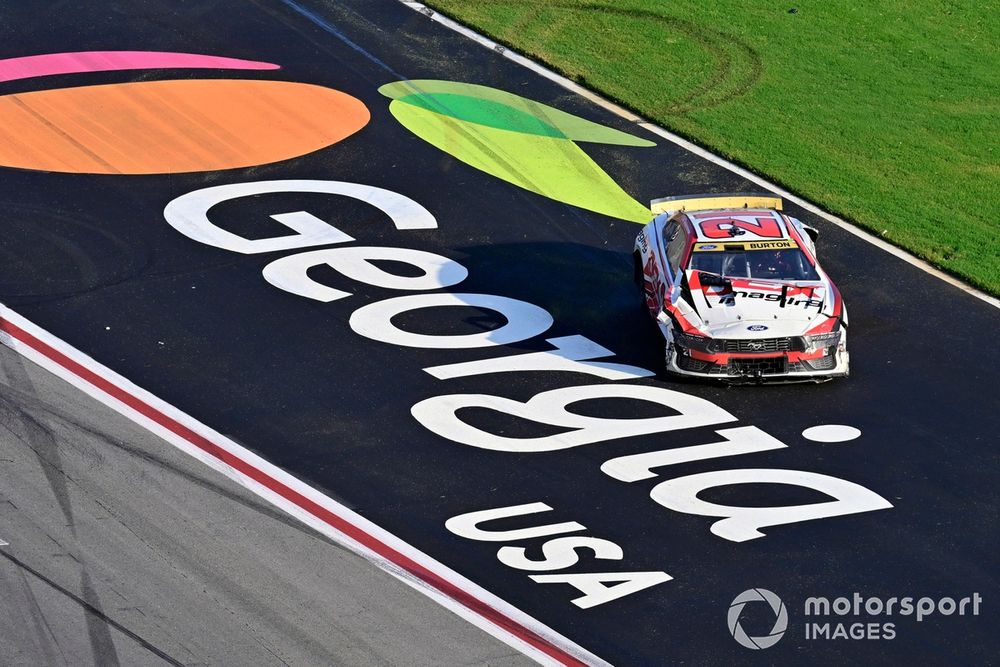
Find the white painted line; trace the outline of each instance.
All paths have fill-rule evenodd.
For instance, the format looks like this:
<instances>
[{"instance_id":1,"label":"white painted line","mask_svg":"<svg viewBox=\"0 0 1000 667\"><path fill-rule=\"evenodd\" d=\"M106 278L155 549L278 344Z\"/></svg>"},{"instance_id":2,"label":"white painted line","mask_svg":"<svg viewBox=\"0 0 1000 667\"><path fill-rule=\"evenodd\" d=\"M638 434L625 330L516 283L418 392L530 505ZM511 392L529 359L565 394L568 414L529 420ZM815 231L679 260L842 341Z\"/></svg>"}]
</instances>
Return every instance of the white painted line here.
<instances>
[{"instance_id":1,"label":"white painted line","mask_svg":"<svg viewBox=\"0 0 1000 667\"><path fill-rule=\"evenodd\" d=\"M136 385L0 303L0 342L185 452L387 572L518 651L544 665L604 665L609 664L547 626L356 513Z\"/></svg>"},{"instance_id":2,"label":"white painted line","mask_svg":"<svg viewBox=\"0 0 1000 667\"><path fill-rule=\"evenodd\" d=\"M427 7L421 3L410 0L399 0L406 6L502 55L506 58L581 96L627 120L636 123L648 131L665 139L758 185L762 186L818 216L890 254L995 307L1000 309L1000 300L967 284L924 261L804 199L729 161L645 119L589 90L538 63L499 44L485 36Z\"/></svg>"}]
</instances>

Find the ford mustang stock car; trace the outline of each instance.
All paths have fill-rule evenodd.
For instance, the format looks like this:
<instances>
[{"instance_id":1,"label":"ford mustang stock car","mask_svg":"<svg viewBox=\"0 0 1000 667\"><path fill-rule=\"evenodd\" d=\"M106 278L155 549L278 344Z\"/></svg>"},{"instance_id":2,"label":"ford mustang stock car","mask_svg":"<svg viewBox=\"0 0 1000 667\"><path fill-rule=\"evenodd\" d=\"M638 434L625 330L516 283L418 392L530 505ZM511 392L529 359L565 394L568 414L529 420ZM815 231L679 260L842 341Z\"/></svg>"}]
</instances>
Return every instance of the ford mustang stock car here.
<instances>
[{"instance_id":1,"label":"ford mustang stock car","mask_svg":"<svg viewBox=\"0 0 1000 667\"><path fill-rule=\"evenodd\" d=\"M815 243L817 231L782 213L782 199L765 193L671 197L651 201L653 218L638 235L634 246L635 280L643 292L645 305L664 336L666 369L671 374L736 382L766 382L823 381L849 374L849 356L846 346L848 318L840 293L816 260Z\"/></svg>"}]
</instances>

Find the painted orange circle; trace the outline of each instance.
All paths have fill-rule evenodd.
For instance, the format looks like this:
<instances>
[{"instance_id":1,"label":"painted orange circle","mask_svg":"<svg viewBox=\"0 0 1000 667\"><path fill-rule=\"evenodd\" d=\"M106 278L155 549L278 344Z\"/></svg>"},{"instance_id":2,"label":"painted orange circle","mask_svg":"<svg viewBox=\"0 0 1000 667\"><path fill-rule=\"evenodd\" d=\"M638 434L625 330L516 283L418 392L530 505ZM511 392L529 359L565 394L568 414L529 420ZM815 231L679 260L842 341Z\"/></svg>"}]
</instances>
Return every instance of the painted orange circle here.
<instances>
[{"instance_id":1,"label":"painted orange circle","mask_svg":"<svg viewBox=\"0 0 1000 667\"><path fill-rule=\"evenodd\" d=\"M0 96L0 166L56 172L100 174L143 174L197 172L253 166L301 156L340 141L364 127L371 117L361 100L327 87L291 82L258 80L199 79L142 82L57 89Z\"/></svg>"}]
</instances>

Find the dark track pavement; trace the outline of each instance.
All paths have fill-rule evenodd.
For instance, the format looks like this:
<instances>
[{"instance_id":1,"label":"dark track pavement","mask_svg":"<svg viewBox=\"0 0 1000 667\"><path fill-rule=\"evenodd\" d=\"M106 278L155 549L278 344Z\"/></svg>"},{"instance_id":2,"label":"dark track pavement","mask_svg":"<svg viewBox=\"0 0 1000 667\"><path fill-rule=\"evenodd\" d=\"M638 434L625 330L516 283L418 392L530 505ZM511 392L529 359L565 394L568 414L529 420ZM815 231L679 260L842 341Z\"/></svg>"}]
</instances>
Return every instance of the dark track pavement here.
<instances>
[{"instance_id":1,"label":"dark track pavement","mask_svg":"<svg viewBox=\"0 0 1000 667\"><path fill-rule=\"evenodd\" d=\"M672 512L650 500L651 482L622 483L600 472L610 457L718 440L711 427L617 440L547 453L514 454L467 447L432 434L410 416L412 404L444 393L494 394L524 402L540 391L599 382L578 373L506 373L437 381L422 368L550 348L543 339L580 334L615 352L612 361L660 369L661 342L636 305L630 254L638 226L543 198L468 167L410 134L391 117L377 87L406 76L488 84L637 135L643 131L395 2L302 2L306 15L285 3L134 3L62 4L41 16L29 2L0 8L0 56L116 48L196 52L281 63L277 72L240 73L241 78L277 78L329 86L363 100L373 116L369 126L334 147L277 164L204 174L120 177L54 174L4 169L0 181L0 301L129 379L265 457L614 664L765 662L985 664L1000 654L996 628L998 491L997 310L791 205L787 211L820 230L819 257L844 294L851 320L852 376L819 386L728 388L651 378L625 384L668 388L707 399L740 419L724 427L756 425L789 446L783 450L677 465L661 479L729 468L783 468L827 474L864 486L892 502L892 509L764 529L767 537L737 544L714 536L709 518ZM163 207L181 194L212 185L288 178L344 180L386 188L413 198L434 214L439 229L399 232L372 208L346 198L307 194L268 195L217 207L213 222L249 234L276 233L271 213L305 210L340 227L364 245L414 248L444 255L468 267L469 277L452 291L501 295L542 306L555 317L551 330L508 349L415 349L375 342L353 332L347 320L359 306L401 295L329 273L315 276L353 296L323 304L282 292L261 278L263 266L286 253L238 255L193 242L164 222ZM468 541L445 530L445 520L462 513L533 502L553 506L543 522L576 521L623 548L622 562L584 559L568 571L666 571L674 580L586 611L569 603L579 593L565 584L540 584L497 560L498 543ZM984 597L980 616L895 617L894 640L805 640L802 604L809 596L852 596ZM665 141L652 150L588 145L587 152L640 201L672 194L758 190L756 186ZM732 641L725 612L736 594L756 586L775 591L790 608L789 634L772 649L752 653ZM713 502L776 505L815 501L791 488L745 487L712 493ZM398 322L418 332L466 332L498 324L488 316L462 322L440 308ZM133 80L138 74L126 72L16 81L0 92ZM482 410L469 419L486 430L520 437L543 435L524 422ZM859 440L836 444L809 443L800 432L820 424L847 424L863 431ZM633 418L640 406L619 399L586 406L594 416ZM519 543L538 559L538 541Z\"/></svg>"}]
</instances>

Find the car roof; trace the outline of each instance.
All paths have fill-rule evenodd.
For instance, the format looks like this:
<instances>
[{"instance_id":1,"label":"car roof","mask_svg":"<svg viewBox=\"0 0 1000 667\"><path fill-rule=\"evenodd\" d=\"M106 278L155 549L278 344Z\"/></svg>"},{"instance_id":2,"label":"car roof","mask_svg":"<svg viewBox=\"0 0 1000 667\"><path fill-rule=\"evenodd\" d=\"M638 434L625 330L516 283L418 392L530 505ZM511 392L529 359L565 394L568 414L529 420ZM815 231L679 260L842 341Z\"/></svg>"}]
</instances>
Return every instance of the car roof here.
<instances>
[{"instance_id":1,"label":"car roof","mask_svg":"<svg viewBox=\"0 0 1000 667\"><path fill-rule=\"evenodd\" d=\"M796 236L792 230L787 218L778 211L765 209L715 209L702 211L687 211L681 214L690 223L696 234L695 242L700 243L751 242L785 240L795 240Z\"/></svg>"}]
</instances>

